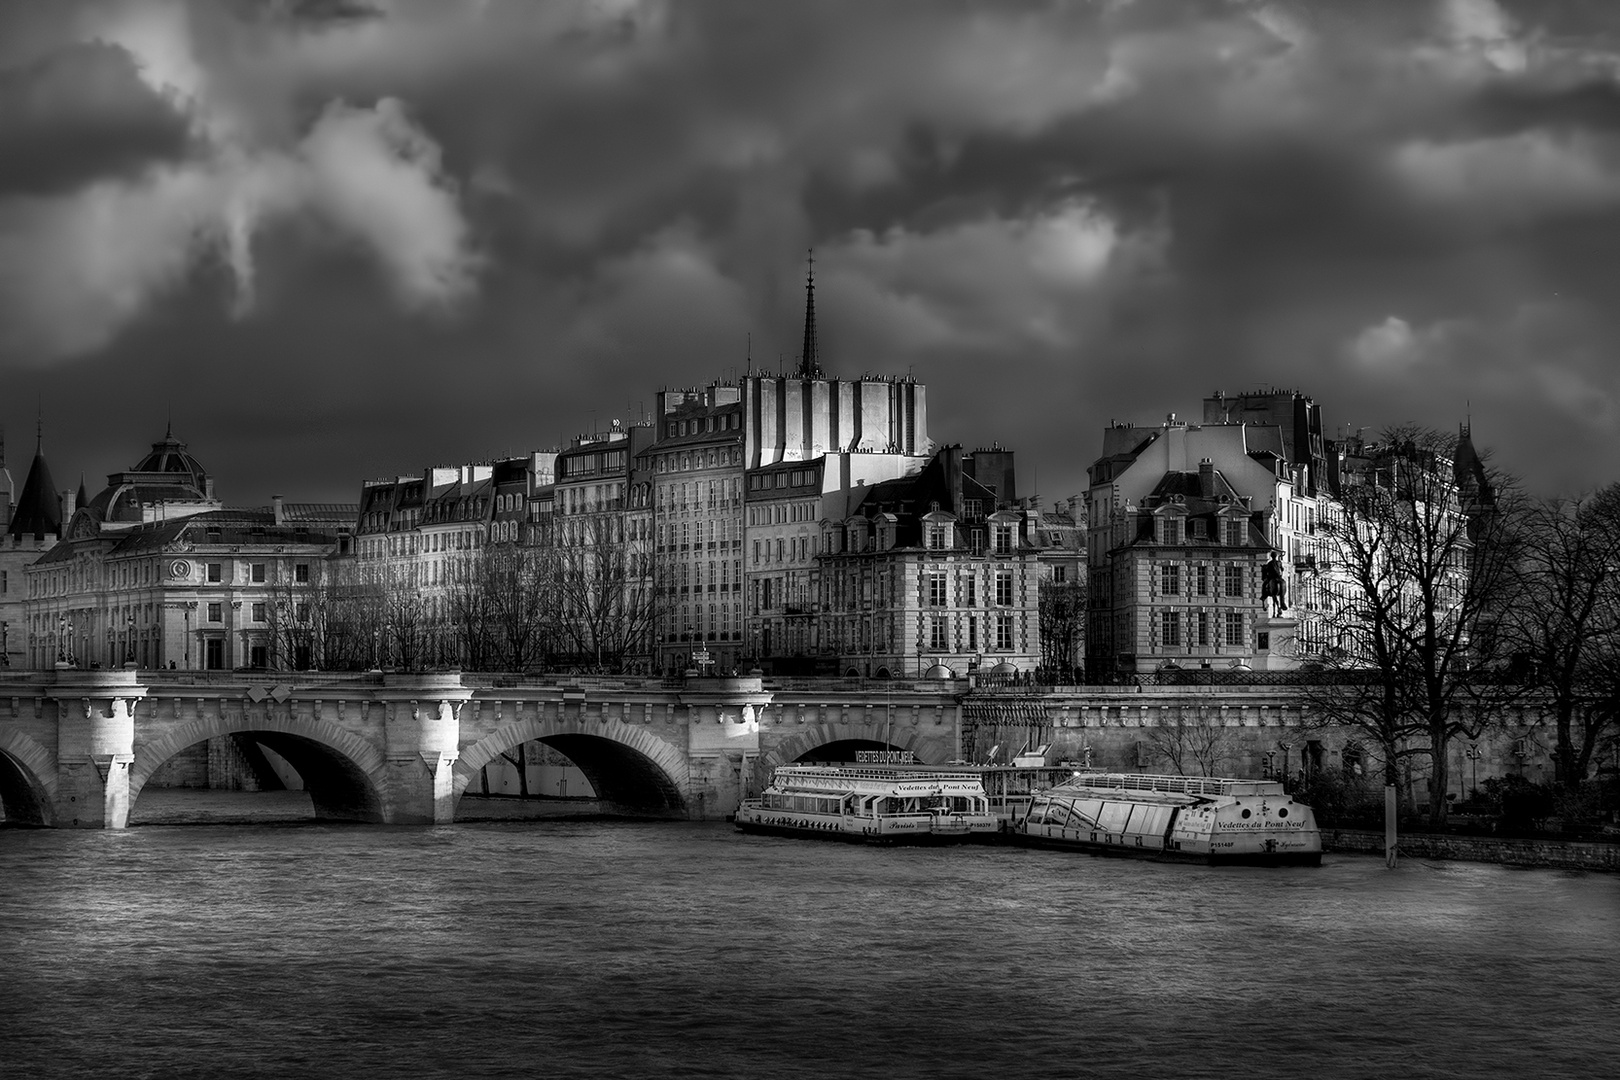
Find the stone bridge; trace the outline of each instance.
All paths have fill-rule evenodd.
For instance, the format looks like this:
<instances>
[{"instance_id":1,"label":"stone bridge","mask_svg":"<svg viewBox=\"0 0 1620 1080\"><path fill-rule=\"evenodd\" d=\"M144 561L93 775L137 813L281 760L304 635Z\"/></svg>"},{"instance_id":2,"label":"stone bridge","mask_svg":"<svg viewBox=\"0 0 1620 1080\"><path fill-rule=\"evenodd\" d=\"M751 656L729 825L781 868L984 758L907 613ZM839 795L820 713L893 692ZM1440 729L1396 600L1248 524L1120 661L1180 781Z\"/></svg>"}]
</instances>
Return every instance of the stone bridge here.
<instances>
[{"instance_id":1,"label":"stone bridge","mask_svg":"<svg viewBox=\"0 0 1620 1080\"><path fill-rule=\"evenodd\" d=\"M319 818L401 824L450 822L460 796L485 766L523 743L537 739L567 756L587 776L600 801L621 812L694 819L722 818L779 763L806 757L847 759L854 748L910 749L921 762L942 763L959 756L960 708L947 683L934 692L890 694L886 703L852 690L786 696L765 689L760 678L693 678L671 687L657 680L499 687L455 674L312 676L290 673L235 674L229 683L193 673L66 669L0 682L0 794L8 821L67 827L120 828L158 767L186 748L219 736L244 735L282 757L299 773Z\"/></svg>"},{"instance_id":2,"label":"stone bridge","mask_svg":"<svg viewBox=\"0 0 1620 1080\"><path fill-rule=\"evenodd\" d=\"M1295 690L1286 687L1180 688L1108 687L976 690L965 680L878 683L849 680L732 678L535 680L506 685L492 676L445 674L214 673L68 669L0 677L0 794L7 821L66 827L122 828L143 789L166 760L203 741L240 735L276 753L298 772L320 818L398 824L453 822L458 799L484 767L525 742L540 741L571 759L612 812L702 820L723 818L767 781L774 766L797 760L851 760L856 749L907 749L926 765L962 759L1004 761L1025 746L1049 745L1048 760L1072 760L1114 770L1219 772L1258 777L1269 767L1293 774L1310 753L1317 766L1349 765L1355 734L1309 724ZM1465 760L1465 741L1452 747L1451 788L1462 798L1465 784L1511 771L1535 779L1551 778L1549 731L1539 712L1522 710L1502 720ZM1213 769L1200 769L1197 756L1172 764L1178 741L1190 734L1220 757Z\"/></svg>"}]
</instances>

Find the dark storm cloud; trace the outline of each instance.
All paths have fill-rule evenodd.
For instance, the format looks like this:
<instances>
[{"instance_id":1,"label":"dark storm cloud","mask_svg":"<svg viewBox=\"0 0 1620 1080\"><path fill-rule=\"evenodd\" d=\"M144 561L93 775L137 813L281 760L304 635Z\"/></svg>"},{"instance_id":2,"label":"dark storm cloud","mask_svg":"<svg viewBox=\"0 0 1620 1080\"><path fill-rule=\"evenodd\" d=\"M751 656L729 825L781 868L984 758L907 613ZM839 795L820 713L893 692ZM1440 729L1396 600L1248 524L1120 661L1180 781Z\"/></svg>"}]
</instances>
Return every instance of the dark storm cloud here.
<instances>
[{"instance_id":1,"label":"dark storm cloud","mask_svg":"<svg viewBox=\"0 0 1620 1080\"><path fill-rule=\"evenodd\" d=\"M799 341L804 248L815 246L824 361L838 375L911 371L929 384L936 439L1012 444L1049 494L1075 494L1107 420L1191 413L1210 390L1293 385L1322 401L1329 424L1455 423L1471 408L1477 434L1543 487L1599 483L1620 446L1620 325L1611 272L1620 222L1620 136L1613 121L1620 14L1603 5L1394 0L1343 5L1145 0L1064 4L426 3L82 6L78 40L101 40L131 56L145 93L191 125L185 160L86 164L101 201L0 199L0 298L20 387L125 386L124 409L178 397L197 449L225 485L351 494L363 474L541 445L638 408L659 385L699 383L744 365L791 363ZM54 271L49 290L5 276L6 248ZM266 454L280 425L300 434L284 461Z\"/></svg>"},{"instance_id":2,"label":"dark storm cloud","mask_svg":"<svg viewBox=\"0 0 1620 1080\"><path fill-rule=\"evenodd\" d=\"M186 119L140 81L129 53L112 46L87 42L23 64L0 69L0 195L49 193L111 175L125 175L155 162L182 157L188 148Z\"/></svg>"}]
</instances>

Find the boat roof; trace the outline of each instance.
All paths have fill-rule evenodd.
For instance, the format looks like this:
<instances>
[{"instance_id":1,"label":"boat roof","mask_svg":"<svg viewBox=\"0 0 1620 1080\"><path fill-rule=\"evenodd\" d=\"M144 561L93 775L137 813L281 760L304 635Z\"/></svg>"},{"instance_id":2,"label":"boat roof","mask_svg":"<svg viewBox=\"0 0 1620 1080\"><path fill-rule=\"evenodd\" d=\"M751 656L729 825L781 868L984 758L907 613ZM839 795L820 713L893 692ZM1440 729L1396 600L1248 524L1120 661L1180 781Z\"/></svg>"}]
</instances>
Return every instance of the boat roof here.
<instances>
[{"instance_id":1,"label":"boat roof","mask_svg":"<svg viewBox=\"0 0 1620 1080\"><path fill-rule=\"evenodd\" d=\"M983 788L978 769L970 767L957 768L921 765L836 765L794 764L778 766L773 775L772 786L783 789L849 792L862 791L898 794L927 794L946 791L954 793L982 792Z\"/></svg>"},{"instance_id":2,"label":"boat roof","mask_svg":"<svg viewBox=\"0 0 1620 1080\"><path fill-rule=\"evenodd\" d=\"M1240 796L1285 795L1281 781L1228 778L1145 774L1076 772L1071 778L1052 790L1067 793L1079 789L1206 796Z\"/></svg>"}]
</instances>

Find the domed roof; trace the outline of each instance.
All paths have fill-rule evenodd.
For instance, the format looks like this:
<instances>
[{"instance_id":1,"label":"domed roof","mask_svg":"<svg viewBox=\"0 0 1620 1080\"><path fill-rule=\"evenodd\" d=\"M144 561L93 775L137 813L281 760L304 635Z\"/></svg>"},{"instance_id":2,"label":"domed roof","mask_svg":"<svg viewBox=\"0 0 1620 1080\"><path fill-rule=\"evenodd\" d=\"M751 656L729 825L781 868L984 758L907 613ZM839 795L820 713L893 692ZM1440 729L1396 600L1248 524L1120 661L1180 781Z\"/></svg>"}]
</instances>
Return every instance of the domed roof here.
<instances>
[{"instance_id":1,"label":"domed roof","mask_svg":"<svg viewBox=\"0 0 1620 1080\"><path fill-rule=\"evenodd\" d=\"M1016 673L1017 669L1014 665L1006 661L1002 661L988 668L988 673L993 674L1009 674Z\"/></svg>"},{"instance_id":2,"label":"domed roof","mask_svg":"<svg viewBox=\"0 0 1620 1080\"><path fill-rule=\"evenodd\" d=\"M132 472L177 474L200 491L204 489L207 473L196 459L186 452L186 444L173 437L172 430L166 431L164 439L153 444L151 452L128 471Z\"/></svg>"},{"instance_id":3,"label":"domed roof","mask_svg":"<svg viewBox=\"0 0 1620 1080\"><path fill-rule=\"evenodd\" d=\"M186 450L186 445L174 437L170 428L162 440L152 444L151 452L130 469L108 475L106 487L88 501L82 502L67 530L74 537L94 535L105 526L136 524L145 519L145 508L161 504L217 504L212 493L212 482L205 470Z\"/></svg>"},{"instance_id":4,"label":"domed roof","mask_svg":"<svg viewBox=\"0 0 1620 1080\"><path fill-rule=\"evenodd\" d=\"M942 664L935 664L926 670L924 674L924 678L929 679L954 679L955 675L952 669Z\"/></svg>"}]
</instances>

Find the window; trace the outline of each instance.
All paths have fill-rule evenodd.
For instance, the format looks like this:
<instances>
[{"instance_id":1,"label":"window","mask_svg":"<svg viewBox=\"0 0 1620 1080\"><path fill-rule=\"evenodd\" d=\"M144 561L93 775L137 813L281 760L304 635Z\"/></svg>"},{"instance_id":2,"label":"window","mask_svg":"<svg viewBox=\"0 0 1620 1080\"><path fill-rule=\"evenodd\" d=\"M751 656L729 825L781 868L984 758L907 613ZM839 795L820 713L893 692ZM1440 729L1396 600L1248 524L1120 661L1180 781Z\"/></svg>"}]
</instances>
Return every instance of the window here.
<instances>
[{"instance_id":1,"label":"window","mask_svg":"<svg viewBox=\"0 0 1620 1080\"><path fill-rule=\"evenodd\" d=\"M1223 594L1229 597L1240 597L1244 595L1243 583L1244 577L1244 567L1240 565L1228 565L1223 568Z\"/></svg>"},{"instance_id":2,"label":"window","mask_svg":"<svg viewBox=\"0 0 1620 1080\"><path fill-rule=\"evenodd\" d=\"M263 669L267 667L267 647L263 645L251 645L249 652L249 666L256 669Z\"/></svg>"},{"instance_id":3,"label":"window","mask_svg":"<svg viewBox=\"0 0 1620 1080\"><path fill-rule=\"evenodd\" d=\"M1013 530L1011 525L995 525L992 530L993 553L997 555L1010 555L1012 551L1012 540Z\"/></svg>"},{"instance_id":4,"label":"window","mask_svg":"<svg viewBox=\"0 0 1620 1080\"><path fill-rule=\"evenodd\" d=\"M1057 565L1053 567L1053 582L1060 584L1067 581L1067 567L1063 565Z\"/></svg>"},{"instance_id":5,"label":"window","mask_svg":"<svg viewBox=\"0 0 1620 1080\"><path fill-rule=\"evenodd\" d=\"M251 566L251 581L254 583L264 583L266 579L266 565L263 563L253 563Z\"/></svg>"},{"instance_id":6,"label":"window","mask_svg":"<svg viewBox=\"0 0 1620 1080\"><path fill-rule=\"evenodd\" d=\"M1242 612L1226 612L1226 645L1233 647L1240 647L1244 644L1243 623Z\"/></svg>"},{"instance_id":7,"label":"window","mask_svg":"<svg viewBox=\"0 0 1620 1080\"><path fill-rule=\"evenodd\" d=\"M1012 616L1008 615L996 615L996 648L1000 650L1011 650L1013 646Z\"/></svg>"},{"instance_id":8,"label":"window","mask_svg":"<svg viewBox=\"0 0 1620 1080\"><path fill-rule=\"evenodd\" d=\"M1161 615L1161 643L1164 648L1179 647L1181 643L1181 630L1180 611L1163 611Z\"/></svg>"},{"instance_id":9,"label":"window","mask_svg":"<svg viewBox=\"0 0 1620 1080\"><path fill-rule=\"evenodd\" d=\"M222 621L222 603L218 602L210 602L207 606L207 621L216 623Z\"/></svg>"},{"instance_id":10,"label":"window","mask_svg":"<svg viewBox=\"0 0 1620 1080\"><path fill-rule=\"evenodd\" d=\"M946 605L947 585L945 571L932 571L927 576L927 602L929 606L939 607Z\"/></svg>"},{"instance_id":11,"label":"window","mask_svg":"<svg viewBox=\"0 0 1620 1080\"><path fill-rule=\"evenodd\" d=\"M1182 521L1178 518L1165 518L1162 522L1162 543L1169 545L1176 545L1182 543Z\"/></svg>"},{"instance_id":12,"label":"window","mask_svg":"<svg viewBox=\"0 0 1620 1080\"><path fill-rule=\"evenodd\" d=\"M1240 546L1244 544L1246 536L1246 524L1243 518L1228 518L1223 520L1223 543L1229 546Z\"/></svg>"},{"instance_id":13,"label":"window","mask_svg":"<svg viewBox=\"0 0 1620 1080\"><path fill-rule=\"evenodd\" d=\"M251 619L255 622L262 622L266 621L266 604L263 602L254 602L251 606Z\"/></svg>"},{"instance_id":14,"label":"window","mask_svg":"<svg viewBox=\"0 0 1620 1080\"><path fill-rule=\"evenodd\" d=\"M222 581L222 563L207 563L207 581L211 583L218 583Z\"/></svg>"},{"instance_id":15,"label":"window","mask_svg":"<svg viewBox=\"0 0 1620 1080\"><path fill-rule=\"evenodd\" d=\"M1207 612L1202 610L1197 613L1197 645L1206 646L1210 645L1209 636L1209 621Z\"/></svg>"},{"instance_id":16,"label":"window","mask_svg":"<svg viewBox=\"0 0 1620 1080\"><path fill-rule=\"evenodd\" d=\"M1011 606L1013 602L1013 582L1011 570L997 570L995 576L996 605L1001 606Z\"/></svg>"},{"instance_id":17,"label":"window","mask_svg":"<svg viewBox=\"0 0 1620 1080\"><path fill-rule=\"evenodd\" d=\"M297 563L294 568L294 580L298 583L308 583L310 579L310 568L308 563Z\"/></svg>"},{"instance_id":18,"label":"window","mask_svg":"<svg viewBox=\"0 0 1620 1080\"><path fill-rule=\"evenodd\" d=\"M1207 596L1209 583L1208 567L1204 565L1199 565L1194 568L1194 593L1199 596Z\"/></svg>"},{"instance_id":19,"label":"window","mask_svg":"<svg viewBox=\"0 0 1620 1080\"><path fill-rule=\"evenodd\" d=\"M295 612L295 616L298 622L303 623L307 623L310 618L310 604L307 602L300 602L296 605Z\"/></svg>"},{"instance_id":20,"label":"window","mask_svg":"<svg viewBox=\"0 0 1620 1080\"><path fill-rule=\"evenodd\" d=\"M930 628L929 647L934 650L943 651L949 648L946 620L942 617L936 616L929 619Z\"/></svg>"},{"instance_id":21,"label":"window","mask_svg":"<svg viewBox=\"0 0 1620 1080\"><path fill-rule=\"evenodd\" d=\"M927 526L926 547L931 550L942 550L945 546L945 536L946 530L943 524L931 523Z\"/></svg>"},{"instance_id":22,"label":"window","mask_svg":"<svg viewBox=\"0 0 1620 1080\"><path fill-rule=\"evenodd\" d=\"M965 580L965 606L969 607L973 607L977 606L976 597L976 575L969 574Z\"/></svg>"},{"instance_id":23,"label":"window","mask_svg":"<svg viewBox=\"0 0 1620 1080\"><path fill-rule=\"evenodd\" d=\"M1160 578L1161 594L1174 596L1180 594L1180 564L1160 564Z\"/></svg>"},{"instance_id":24,"label":"window","mask_svg":"<svg viewBox=\"0 0 1620 1080\"><path fill-rule=\"evenodd\" d=\"M977 619L971 616L966 620L967 638L967 649L970 651L978 651Z\"/></svg>"},{"instance_id":25,"label":"window","mask_svg":"<svg viewBox=\"0 0 1620 1080\"><path fill-rule=\"evenodd\" d=\"M223 646L224 642L218 638L212 638L205 641L204 657L205 669L210 670L222 670L224 666L223 658L224 654Z\"/></svg>"}]
</instances>

